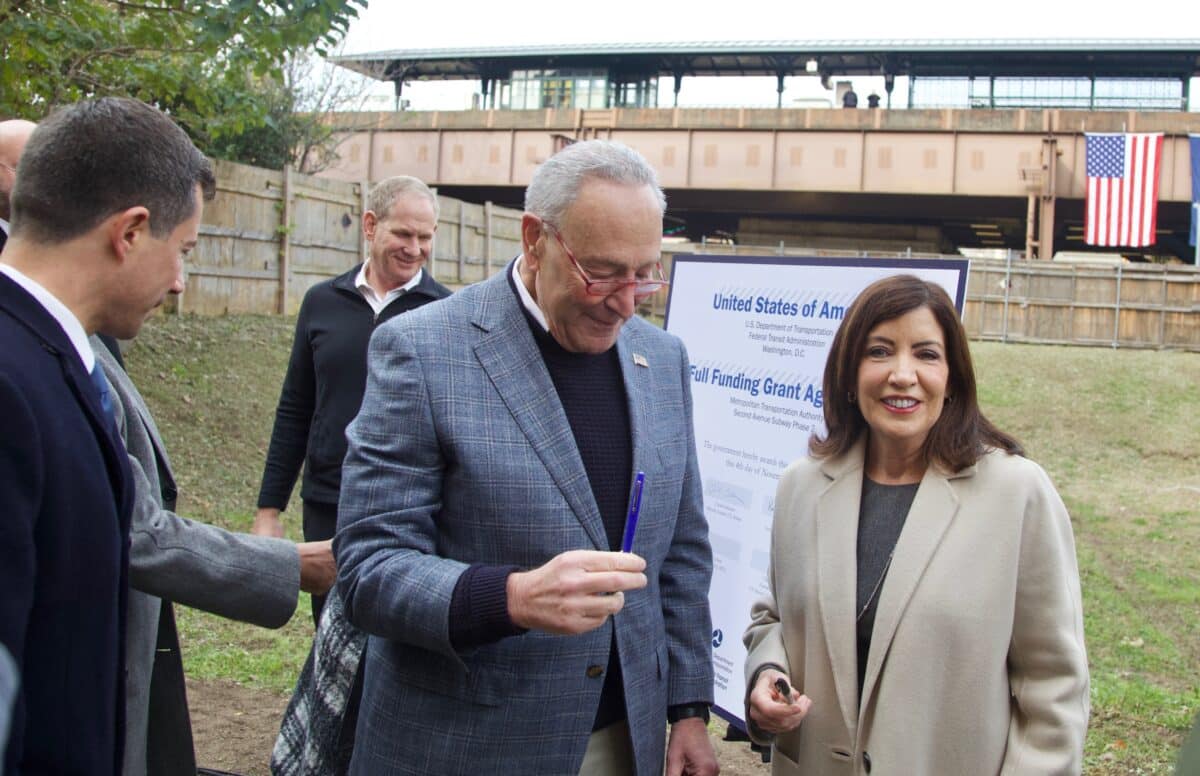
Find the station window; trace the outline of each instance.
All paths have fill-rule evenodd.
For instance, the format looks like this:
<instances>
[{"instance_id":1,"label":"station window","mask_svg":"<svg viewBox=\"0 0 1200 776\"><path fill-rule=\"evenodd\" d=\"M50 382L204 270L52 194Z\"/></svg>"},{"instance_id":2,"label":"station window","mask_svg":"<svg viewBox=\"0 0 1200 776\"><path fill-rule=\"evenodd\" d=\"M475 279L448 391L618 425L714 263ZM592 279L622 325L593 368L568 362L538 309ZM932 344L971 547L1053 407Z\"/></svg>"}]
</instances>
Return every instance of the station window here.
<instances>
[{"instance_id":1,"label":"station window","mask_svg":"<svg viewBox=\"0 0 1200 776\"><path fill-rule=\"evenodd\" d=\"M514 110L523 110L549 108L607 108L607 74L603 71L589 70L549 69L545 70L515 70L502 90L503 107Z\"/></svg>"},{"instance_id":2,"label":"station window","mask_svg":"<svg viewBox=\"0 0 1200 776\"><path fill-rule=\"evenodd\" d=\"M910 107L923 109L938 108L975 108L998 109L1025 108L1051 108L1085 110L1135 110L1172 111L1186 109L1183 82L1178 79L1057 78L1045 77L937 77L911 79Z\"/></svg>"}]
</instances>

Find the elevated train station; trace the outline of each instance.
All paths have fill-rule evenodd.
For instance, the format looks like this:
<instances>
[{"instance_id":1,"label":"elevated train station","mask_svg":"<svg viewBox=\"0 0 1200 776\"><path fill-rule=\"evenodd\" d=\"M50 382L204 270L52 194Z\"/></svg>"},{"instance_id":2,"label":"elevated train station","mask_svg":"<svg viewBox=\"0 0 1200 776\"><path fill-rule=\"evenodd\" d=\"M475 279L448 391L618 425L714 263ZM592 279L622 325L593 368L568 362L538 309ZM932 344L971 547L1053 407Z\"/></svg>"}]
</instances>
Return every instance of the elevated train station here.
<instances>
[{"instance_id":1,"label":"elevated train station","mask_svg":"<svg viewBox=\"0 0 1200 776\"><path fill-rule=\"evenodd\" d=\"M379 52L339 58L339 64L393 83L398 108L407 81L478 79L477 109L460 111L398 110L366 114L338 114L338 122L349 129L330 177L372 181L398 173L418 175L452 197L518 208L533 168L562 144L590 137L617 139L639 149L658 170L668 197L668 232L693 239L723 239L745 244L949 253L985 249L1049 258L1061 252L1104 251L1083 245L1085 132L1164 132L1156 246L1119 251L1130 260L1194 260L1188 241L1191 195L1189 133L1200 133L1200 114L1191 84L1200 74L1200 41L981 40L630 44ZM775 108L690 108L677 105L684 77L774 75L777 98ZM811 78L832 95L829 108L784 104L786 79ZM853 95L852 83L880 84L885 95Z\"/></svg>"}]
</instances>

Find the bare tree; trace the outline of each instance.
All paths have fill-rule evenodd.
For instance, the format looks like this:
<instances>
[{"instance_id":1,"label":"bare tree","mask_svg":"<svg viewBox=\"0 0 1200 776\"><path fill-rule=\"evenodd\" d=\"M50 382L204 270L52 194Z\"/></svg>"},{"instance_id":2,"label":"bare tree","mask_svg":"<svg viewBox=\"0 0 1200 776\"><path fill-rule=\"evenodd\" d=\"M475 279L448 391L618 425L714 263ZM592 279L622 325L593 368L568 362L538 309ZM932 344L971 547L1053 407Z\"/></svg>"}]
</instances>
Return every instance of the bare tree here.
<instances>
[{"instance_id":1,"label":"bare tree","mask_svg":"<svg viewBox=\"0 0 1200 776\"><path fill-rule=\"evenodd\" d=\"M291 99L291 130L288 134L291 164L301 173L315 173L327 169L339 160L338 148L350 132L366 128L365 123L355 121L354 114L362 112L379 82L345 68L333 65L310 48L290 54L284 66L284 87ZM342 49L340 44L334 54L340 54Z\"/></svg>"}]
</instances>

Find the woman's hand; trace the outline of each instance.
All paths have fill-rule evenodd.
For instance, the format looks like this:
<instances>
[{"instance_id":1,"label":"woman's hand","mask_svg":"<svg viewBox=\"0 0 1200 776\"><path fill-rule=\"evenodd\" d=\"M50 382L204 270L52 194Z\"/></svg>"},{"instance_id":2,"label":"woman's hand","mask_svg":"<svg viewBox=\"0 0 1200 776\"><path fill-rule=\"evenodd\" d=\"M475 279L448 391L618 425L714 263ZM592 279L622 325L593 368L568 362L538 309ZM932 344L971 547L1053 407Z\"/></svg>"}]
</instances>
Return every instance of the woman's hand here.
<instances>
[{"instance_id":1,"label":"woman's hand","mask_svg":"<svg viewBox=\"0 0 1200 776\"><path fill-rule=\"evenodd\" d=\"M812 700L791 687L786 675L772 668L767 668L760 673L749 698L749 714L756 726L765 732L773 735L789 731L798 727L811 708ZM786 687L787 693L780 692Z\"/></svg>"}]
</instances>

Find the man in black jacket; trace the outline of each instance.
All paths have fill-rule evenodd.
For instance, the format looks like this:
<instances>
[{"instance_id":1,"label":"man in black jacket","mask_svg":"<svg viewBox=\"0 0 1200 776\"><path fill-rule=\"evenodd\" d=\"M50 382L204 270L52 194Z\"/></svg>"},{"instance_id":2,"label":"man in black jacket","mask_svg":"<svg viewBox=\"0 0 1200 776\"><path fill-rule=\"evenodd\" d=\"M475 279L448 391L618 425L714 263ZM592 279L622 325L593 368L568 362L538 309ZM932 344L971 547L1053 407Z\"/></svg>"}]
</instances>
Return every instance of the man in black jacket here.
<instances>
[{"instance_id":1,"label":"man in black jacket","mask_svg":"<svg viewBox=\"0 0 1200 776\"><path fill-rule=\"evenodd\" d=\"M334 537L342 464L346 449L345 428L358 412L366 382L368 341L375 327L393 317L449 295L451 291L434 280L422 267L429 259L438 216L437 196L421 181L404 175L382 180L371 191L361 225L369 248L367 261L344 274L310 288L301 305L288 369L282 388L260 490L253 532L263 535L283 536L280 512L285 509L303 462L303 534L306 541L319 541ZM313 621L318 621L325 596L312 596Z\"/></svg>"}]
</instances>

